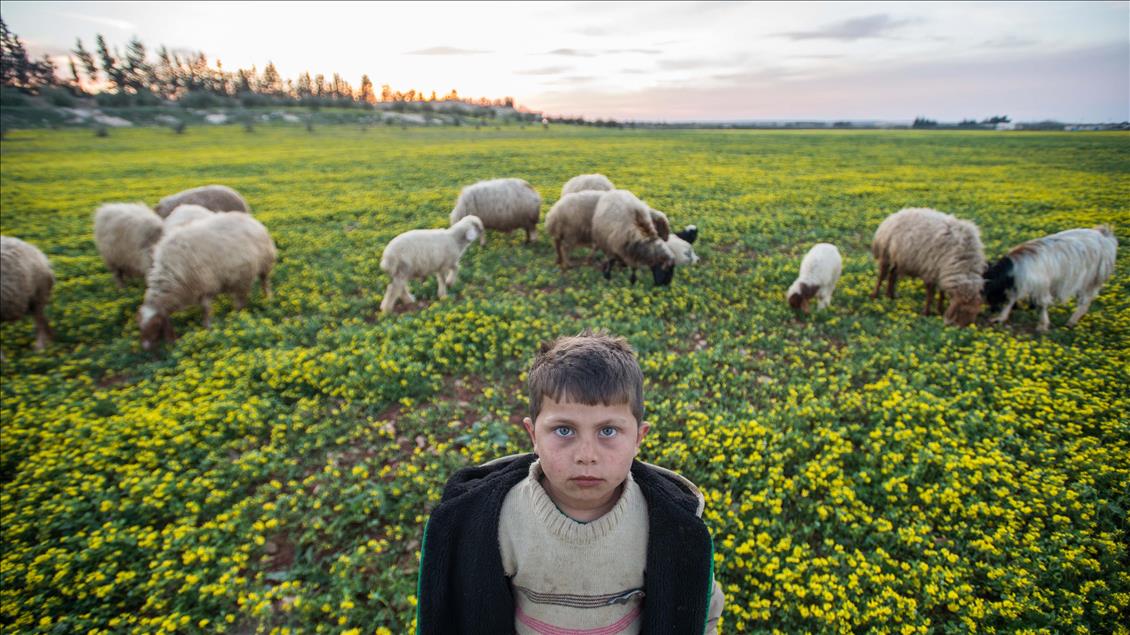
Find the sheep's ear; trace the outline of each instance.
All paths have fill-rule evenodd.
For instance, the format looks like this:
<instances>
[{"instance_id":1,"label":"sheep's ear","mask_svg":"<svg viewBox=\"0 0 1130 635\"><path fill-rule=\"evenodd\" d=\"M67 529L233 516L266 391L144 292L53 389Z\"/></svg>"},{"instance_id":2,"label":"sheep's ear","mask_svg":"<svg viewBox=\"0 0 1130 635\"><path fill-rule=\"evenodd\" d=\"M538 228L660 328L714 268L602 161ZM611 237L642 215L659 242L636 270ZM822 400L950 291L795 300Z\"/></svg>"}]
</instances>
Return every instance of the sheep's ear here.
<instances>
[{"instance_id":1,"label":"sheep's ear","mask_svg":"<svg viewBox=\"0 0 1130 635\"><path fill-rule=\"evenodd\" d=\"M697 227L693 225L689 225L683 231L675 233L677 236L688 243L693 244L697 238L698 232Z\"/></svg>"},{"instance_id":2,"label":"sheep's ear","mask_svg":"<svg viewBox=\"0 0 1130 635\"><path fill-rule=\"evenodd\" d=\"M651 217L653 223L660 238L665 241L670 237L670 227L668 221L662 215L652 214Z\"/></svg>"},{"instance_id":3,"label":"sheep's ear","mask_svg":"<svg viewBox=\"0 0 1130 635\"><path fill-rule=\"evenodd\" d=\"M479 229L472 224L468 228L466 232L466 239L468 242L472 242L476 240L479 236Z\"/></svg>"}]
</instances>

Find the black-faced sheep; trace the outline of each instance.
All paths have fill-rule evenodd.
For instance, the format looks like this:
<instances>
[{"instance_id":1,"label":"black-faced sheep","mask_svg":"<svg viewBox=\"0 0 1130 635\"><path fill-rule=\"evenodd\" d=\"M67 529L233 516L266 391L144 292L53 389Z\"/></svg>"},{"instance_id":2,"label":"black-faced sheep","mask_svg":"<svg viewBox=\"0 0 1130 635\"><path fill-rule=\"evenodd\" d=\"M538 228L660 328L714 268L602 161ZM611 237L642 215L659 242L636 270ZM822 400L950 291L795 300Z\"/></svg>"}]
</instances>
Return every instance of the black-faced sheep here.
<instances>
[{"instance_id":1,"label":"black-faced sheep","mask_svg":"<svg viewBox=\"0 0 1130 635\"><path fill-rule=\"evenodd\" d=\"M94 216L94 235L97 248L105 264L112 273L119 288L123 287L128 278L144 278L151 266L153 249L162 236L164 226L160 217L142 203L113 203L100 206Z\"/></svg>"},{"instance_id":2,"label":"black-faced sheep","mask_svg":"<svg viewBox=\"0 0 1130 635\"><path fill-rule=\"evenodd\" d=\"M213 184L187 190L162 198L155 208L156 213L164 218L179 206L185 204L196 204L215 212L226 212L230 211L251 213L250 207L244 198L232 188L223 185Z\"/></svg>"},{"instance_id":3,"label":"black-faced sheep","mask_svg":"<svg viewBox=\"0 0 1130 635\"><path fill-rule=\"evenodd\" d=\"M164 220L165 231L170 231L179 227L198 220L212 216L216 213L202 206L193 204L183 204L174 209Z\"/></svg>"},{"instance_id":4,"label":"black-faced sheep","mask_svg":"<svg viewBox=\"0 0 1130 635\"><path fill-rule=\"evenodd\" d=\"M485 180L463 188L453 210L450 214L450 224L453 225L462 218L471 215L478 216L484 228L506 232L521 228L526 230L527 242L532 242L536 237L536 226L540 216L541 197L533 187L525 180L513 178ZM485 244L485 232L480 238L480 244Z\"/></svg>"},{"instance_id":5,"label":"black-faced sheep","mask_svg":"<svg viewBox=\"0 0 1130 635\"><path fill-rule=\"evenodd\" d=\"M592 218L603 191L582 191L564 195L552 207L546 217L545 225L547 233L552 237L557 255L557 264L564 270L570 267L568 256L573 248L580 246L592 246Z\"/></svg>"},{"instance_id":6,"label":"black-faced sheep","mask_svg":"<svg viewBox=\"0 0 1130 635\"><path fill-rule=\"evenodd\" d=\"M841 275L842 267L842 258L837 248L829 243L818 243L809 250L802 261L798 277L790 287L786 294L789 305L794 309L808 312L810 299L818 297L817 309L824 309L830 304L835 287Z\"/></svg>"},{"instance_id":7,"label":"black-faced sheep","mask_svg":"<svg viewBox=\"0 0 1130 635\"><path fill-rule=\"evenodd\" d=\"M382 312L390 313L400 299L410 303L416 301L408 289L408 282L415 278L424 278L434 274L437 281L437 294L440 299L447 296L447 287L454 283L459 267L459 261L466 248L484 233L483 223L477 216L471 215L460 219L447 229L410 230L395 237L386 246L382 255L380 266L391 278L380 306Z\"/></svg>"},{"instance_id":8,"label":"black-faced sheep","mask_svg":"<svg viewBox=\"0 0 1130 635\"><path fill-rule=\"evenodd\" d=\"M204 327L211 327L212 299L220 293L230 293L236 310L242 309L247 302L255 280L259 279L265 297L271 298L270 275L276 260L276 247L265 227L250 215L238 213L234 214L219 214L190 223L166 234L156 247L152 266L147 277L147 291L138 315L143 348L149 350L162 336L167 342L175 339L170 318L172 313L197 304L204 308Z\"/></svg>"},{"instance_id":9,"label":"black-faced sheep","mask_svg":"<svg viewBox=\"0 0 1130 635\"><path fill-rule=\"evenodd\" d=\"M985 272L985 299L994 311L1004 305L1003 309L992 321L1006 323L1013 305L1019 301L1029 301L1041 310L1037 330L1046 332L1050 326L1048 305L1076 300L1076 309L1067 322L1067 327L1074 327L1087 312L1091 303L1114 270L1117 248L1117 240L1108 226L1100 226L1093 229L1072 229L1026 242L1014 248Z\"/></svg>"},{"instance_id":10,"label":"black-faced sheep","mask_svg":"<svg viewBox=\"0 0 1130 635\"><path fill-rule=\"evenodd\" d=\"M596 173L594 174L584 174L576 176L568 180L562 187L562 196L573 193L592 190L593 191L609 191L615 189L611 181L602 174Z\"/></svg>"},{"instance_id":11,"label":"black-faced sheep","mask_svg":"<svg viewBox=\"0 0 1130 635\"><path fill-rule=\"evenodd\" d=\"M670 233L666 218L662 213L651 209L631 193L625 190L612 190L602 195L594 212L592 233L594 244L608 257L602 269L606 279L610 279L613 265L618 262L632 268L631 282L635 282L635 267L649 267L652 271L655 284L660 287L670 284L674 271L674 255L666 243Z\"/></svg>"},{"instance_id":12,"label":"black-faced sheep","mask_svg":"<svg viewBox=\"0 0 1130 635\"><path fill-rule=\"evenodd\" d=\"M54 335L45 315L45 308L49 302L55 279L48 259L37 247L14 237L0 236L0 322L17 321L30 313L36 325L35 349L42 351Z\"/></svg>"},{"instance_id":13,"label":"black-faced sheep","mask_svg":"<svg viewBox=\"0 0 1130 635\"><path fill-rule=\"evenodd\" d=\"M944 315L945 325L966 326L974 321L981 308L982 275L986 267L978 227L973 223L929 208L907 208L888 216L877 229L871 248L879 269L878 281L871 298L877 298L884 279L888 279L888 297L895 298L895 287L899 275L921 278L925 283L926 299L923 315L929 315L934 292L938 291L940 312L943 292L951 297Z\"/></svg>"}]
</instances>

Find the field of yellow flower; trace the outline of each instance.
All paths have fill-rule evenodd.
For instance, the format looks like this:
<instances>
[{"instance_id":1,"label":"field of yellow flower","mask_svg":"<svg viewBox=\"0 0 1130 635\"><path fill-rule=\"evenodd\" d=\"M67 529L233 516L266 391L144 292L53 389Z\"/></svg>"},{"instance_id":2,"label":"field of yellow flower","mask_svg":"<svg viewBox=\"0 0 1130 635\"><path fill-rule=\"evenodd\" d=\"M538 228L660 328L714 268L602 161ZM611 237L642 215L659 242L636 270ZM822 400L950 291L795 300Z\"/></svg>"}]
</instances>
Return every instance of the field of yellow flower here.
<instances>
[{"instance_id":1,"label":"field of yellow flower","mask_svg":"<svg viewBox=\"0 0 1130 635\"><path fill-rule=\"evenodd\" d=\"M904 206L930 206L978 222L990 260L1020 241L1070 228L1113 222L1124 252L1130 244L1130 135L1070 133L648 131L557 128L358 129L342 128L194 128L179 136L165 130L11 132L2 143L0 230L41 247L59 278L49 312L57 342L37 354L31 321L2 325L0 630L9 633L404 633L412 628L421 531L447 477L459 467L528 448L518 423L526 410L522 375L539 341L594 325L628 337L640 353L651 429L641 457L681 472L702 487L716 550L716 574L727 591L724 632L1130 632L1130 263L1126 255L1078 328L1063 328L1072 306L1054 308L1050 334L1036 334L1034 310L1016 310L1010 325L944 329L940 317L921 318L922 284L904 280L897 301L871 301L875 270L867 246L882 218ZM700 264L678 270L670 289L630 283L622 270L608 284L591 265L560 274L545 233L528 246L517 231L469 248L451 297L435 300L435 280L413 285L419 302L409 311L382 317L377 308L388 280L378 267L383 244L407 228L443 227L460 187L486 177L522 176L540 190L547 211L569 176L599 170L682 225L698 225ZM91 212L104 201L144 201L212 181L240 189L279 246L272 301L256 293L248 310L233 313L228 299L218 301L213 329L202 329L199 308L174 317L179 342L157 355L142 352L134 317L144 291L140 282L118 291L92 244ZM845 271L829 311L795 316L783 299L805 251L820 240L838 244Z\"/></svg>"}]
</instances>

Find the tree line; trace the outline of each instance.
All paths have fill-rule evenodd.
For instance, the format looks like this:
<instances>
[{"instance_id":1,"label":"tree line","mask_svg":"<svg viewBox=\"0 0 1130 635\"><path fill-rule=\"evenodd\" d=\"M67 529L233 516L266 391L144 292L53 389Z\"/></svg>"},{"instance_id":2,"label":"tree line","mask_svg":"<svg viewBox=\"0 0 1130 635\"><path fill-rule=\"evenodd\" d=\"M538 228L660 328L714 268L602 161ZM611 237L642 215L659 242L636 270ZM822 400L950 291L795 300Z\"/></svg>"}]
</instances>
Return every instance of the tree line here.
<instances>
[{"instance_id":1,"label":"tree line","mask_svg":"<svg viewBox=\"0 0 1130 635\"><path fill-rule=\"evenodd\" d=\"M145 44L135 35L123 50L109 46L102 35L96 35L93 49L88 49L79 37L68 56L68 69L61 76L55 63L48 55L32 60L20 39L0 20L2 85L35 96L50 88L62 88L77 97L95 95L101 104L116 106L148 106L170 101L193 107L240 105L248 107L276 105L369 107L379 102L420 102L455 101L476 106L514 107L513 97L465 99L454 88L441 97L435 91L395 90L385 83L378 92L369 76L364 73L355 87L337 72L327 75L304 72L295 79L283 78L271 61L260 72L255 66L227 70L218 58L213 62L202 52L189 53L169 50L162 44L152 57Z\"/></svg>"}]
</instances>

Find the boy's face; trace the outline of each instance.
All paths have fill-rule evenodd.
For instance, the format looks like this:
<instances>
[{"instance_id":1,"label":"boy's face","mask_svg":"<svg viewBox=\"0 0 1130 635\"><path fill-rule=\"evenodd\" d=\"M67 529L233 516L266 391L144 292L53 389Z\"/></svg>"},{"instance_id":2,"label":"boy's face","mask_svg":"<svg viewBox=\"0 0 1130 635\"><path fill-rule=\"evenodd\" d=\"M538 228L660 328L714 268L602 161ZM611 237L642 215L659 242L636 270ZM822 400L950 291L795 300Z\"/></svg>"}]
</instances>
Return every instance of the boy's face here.
<instances>
[{"instance_id":1,"label":"boy's face","mask_svg":"<svg viewBox=\"0 0 1130 635\"><path fill-rule=\"evenodd\" d=\"M545 396L536 421L525 418L524 422L545 476L543 487L561 510L573 519L586 522L600 517L614 506L640 444L650 427L645 423L638 424L628 404L606 405L587 405L566 400L559 402Z\"/></svg>"}]
</instances>

